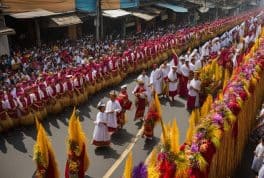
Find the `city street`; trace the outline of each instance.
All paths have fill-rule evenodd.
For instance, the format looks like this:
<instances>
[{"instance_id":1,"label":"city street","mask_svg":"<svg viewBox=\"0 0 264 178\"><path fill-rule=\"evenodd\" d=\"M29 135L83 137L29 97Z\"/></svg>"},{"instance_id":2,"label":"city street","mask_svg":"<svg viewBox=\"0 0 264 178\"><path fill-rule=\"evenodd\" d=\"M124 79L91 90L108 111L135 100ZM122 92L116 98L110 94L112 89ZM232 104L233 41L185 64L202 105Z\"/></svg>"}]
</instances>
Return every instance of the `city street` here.
<instances>
[{"instance_id":1,"label":"city street","mask_svg":"<svg viewBox=\"0 0 264 178\"><path fill-rule=\"evenodd\" d=\"M161 133L161 128L159 123L155 129L155 138L151 141L145 142L145 139L141 138L140 132L141 124L133 121L135 111L135 107L133 106L132 110L127 112L128 117L128 121L123 130L120 131L112 137L112 141L111 148L96 149L96 147L90 144L94 127L93 122L97 113L96 104L102 99L106 102L108 92L113 89L119 90L120 86L123 84L128 84L128 90L130 95L130 99L134 102L134 97L132 97L131 92L136 85L135 80L136 76L130 76L118 86L104 90L92 96L90 96L87 102L79 107L82 125L88 139L88 144L90 163L89 169L86 173L87 178L113 177L114 178L121 177L122 175L127 154L127 149L132 149L134 165L146 159L154 146L158 144ZM17 128L7 133L0 135L0 159L1 165L0 170L1 174L0 178L27 178L32 177L36 167L33 161L33 145L35 144L36 136L36 130L34 126L30 126L25 128ZM68 120L73 108L68 108L58 115L54 116L49 116L43 123L52 143L59 166L61 177L64 177L64 170L66 159L66 143ZM188 118L189 114L185 108L185 100L178 98L172 106L166 99L161 99L161 102L163 110L163 120L166 123L176 117L180 129L181 141L183 143L188 126Z\"/></svg>"}]
</instances>

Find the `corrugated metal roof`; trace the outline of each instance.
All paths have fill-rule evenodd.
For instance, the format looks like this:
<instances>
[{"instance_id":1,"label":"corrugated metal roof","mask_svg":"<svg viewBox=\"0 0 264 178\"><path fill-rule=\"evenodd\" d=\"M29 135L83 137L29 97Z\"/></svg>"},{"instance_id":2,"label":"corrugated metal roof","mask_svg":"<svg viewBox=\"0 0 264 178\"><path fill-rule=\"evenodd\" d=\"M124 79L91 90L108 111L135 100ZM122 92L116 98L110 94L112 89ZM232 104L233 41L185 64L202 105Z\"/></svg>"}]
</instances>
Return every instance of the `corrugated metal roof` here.
<instances>
[{"instance_id":1,"label":"corrugated metal roof","mask_svg":"<svg viewBox=\"0 0 264 178\"><path fill-rule=\"evenodd\" d=\"M10 35L15 34L15 30L11 28L5 27L4 28L0 28L0 36L3 35Z\"/></svg>"},{"instance_id":2,"label":"corrugated metal roof","mask_svg":"<svg viewBox=\"0 0 264 178\"><path fill-rule=\"evenodd\" d=\"M115 9L117 10L104 10L103 12L103 16L109 17L112 18L116 18L124 16L131 15L131 13L127 11L119 9Z\"/></svg>"},{"instance_id":3,"label":"corrugated metal roof","mask_svg":"<svg viewBox=\"0 0 264 178\"><path fill-rule=\"evenodd\" d=\"M132 15L136 17L140 18L144 20L149 21L155 18L157 16L155 15L151 15L146 13L140 12L131 12Z\"/></svg>"},{"instance_id":4,"label":"corrugated metal roof","mask_svg":"<svg viewBox=\"0 0 264 178\"><path fill-rule=\"evenodd\" d=\"M12 17L18 19L28 19L42 17L56 15L61 14L59 13L55 13L47 10L41 9L35 9L35 10L27 12L19 13L8 14Z\"/></svg>"},{"instance_id":5,"label":"corrugated metal roof","mask_svg":"<svg viewBox=\"0 0 264 178\"><path fill-rule=\"evenodd\" d=\"M183 7L177 6L173 4L163 3L157 3L154 5L161 7L169 9L175 12L184 13L188 12L188 9L187 9Z\"/></svg>"},{"instance_id":6,"label":"corrugated metal roof","mask_svg":"<svg viewBox=\"0 0 264 178\"><path fill-rule=\"evenodd\" d=\"M72 16L68 16L54 17L50 19L54 22L54 23L60 27L74 25L82 23L82 21L79 17L75 15L70 15Z\"/></svg>"}]
</instances>

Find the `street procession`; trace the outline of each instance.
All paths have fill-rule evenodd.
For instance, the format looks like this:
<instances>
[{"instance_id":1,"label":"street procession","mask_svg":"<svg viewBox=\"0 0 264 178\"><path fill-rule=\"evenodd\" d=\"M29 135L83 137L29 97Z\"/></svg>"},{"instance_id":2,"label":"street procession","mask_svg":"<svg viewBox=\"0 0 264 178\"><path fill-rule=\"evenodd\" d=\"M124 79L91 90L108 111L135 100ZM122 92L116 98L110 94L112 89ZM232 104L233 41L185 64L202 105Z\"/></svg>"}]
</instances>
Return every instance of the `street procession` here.
<instances>
[{"instance_id":1,"label":"street procession","mask_svg":"<svg viewBox=\"0 0 264 178\"><path fill-rule=\"evenodd\" d=\"M179 1L109 0L43 1L36 2L1 0L0 8L0 45L0 178L152 178L264 178L264 16L264 0L243 0L239 2L194 1L190 0Z\"/></svg>"}]
</instances>

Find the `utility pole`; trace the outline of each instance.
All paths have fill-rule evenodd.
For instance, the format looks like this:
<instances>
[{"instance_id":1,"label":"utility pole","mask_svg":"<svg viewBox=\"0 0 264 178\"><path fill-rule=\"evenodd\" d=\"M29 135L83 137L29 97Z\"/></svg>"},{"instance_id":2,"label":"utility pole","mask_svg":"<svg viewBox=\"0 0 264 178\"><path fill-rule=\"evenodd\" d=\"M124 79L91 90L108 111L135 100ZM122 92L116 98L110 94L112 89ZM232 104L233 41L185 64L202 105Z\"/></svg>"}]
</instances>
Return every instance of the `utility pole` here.
<instances>
[{"instance_id":1,"label":"utility pole","mask_svg":"<svg viewBox=\"0 0 264 178\"><path fill-rule=\"evenodd\" d=\"M101 12L101 0L97 0L97 4L96 17L96 40L99 41L100 39L100 26Z\"/></svg>"}]
</instances>

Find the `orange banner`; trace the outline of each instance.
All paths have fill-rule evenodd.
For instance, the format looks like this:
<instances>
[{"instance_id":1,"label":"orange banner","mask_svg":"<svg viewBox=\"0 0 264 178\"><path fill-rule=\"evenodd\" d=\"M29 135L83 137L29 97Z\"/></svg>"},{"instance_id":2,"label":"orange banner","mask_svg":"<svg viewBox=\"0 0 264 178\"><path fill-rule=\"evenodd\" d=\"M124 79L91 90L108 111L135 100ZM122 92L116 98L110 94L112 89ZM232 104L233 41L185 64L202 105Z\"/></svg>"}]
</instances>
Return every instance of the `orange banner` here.
<instances>
[{"instance_id":1,"label":"orange banner","mask_svg":"<svg viewBox=\"0 0 264 178\"><path fill-rule=\"evenodd\" d=\"M36 9L43 9L54 12L61 12L74 11L75 9L75 1L73 0L2 0L2 3L7 6L8 6L8 9L6 9L7 12L14 13L18 13L23 12L32 11Z\"/></svg>"},{"instance_id":2,"label":"orange banner","mask_svg":"<svg viewBox=\"0 0 264 178\"><path fill-rule=\"evenodd\" d=\"M120 0L101 0L101 8L104 10L119 9L120 9Z\"/></svg>"}]
</instances>

